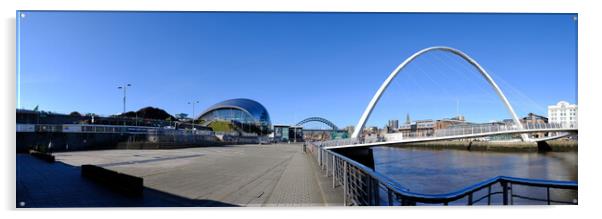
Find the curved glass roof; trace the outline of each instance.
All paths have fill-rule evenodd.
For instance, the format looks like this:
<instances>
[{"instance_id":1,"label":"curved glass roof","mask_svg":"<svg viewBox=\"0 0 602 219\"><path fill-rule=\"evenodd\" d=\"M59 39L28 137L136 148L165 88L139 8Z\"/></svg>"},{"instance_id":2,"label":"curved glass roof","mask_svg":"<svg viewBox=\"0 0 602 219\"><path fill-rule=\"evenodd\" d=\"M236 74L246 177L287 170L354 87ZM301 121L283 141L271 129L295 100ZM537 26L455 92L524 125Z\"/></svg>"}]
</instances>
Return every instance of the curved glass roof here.
<instances>
[{"instance_id":1,"label":"curved glass roof","mask_svg":"<svg viewBox=\"0 0 602 219\"><path fill-rule=\"evenodd\" d=\"M268 111L263 105L256 101L250 99L242 98L238 98L236 99L231 99L220 102L213 105L203 112L199 117L199 118L208 113L214 110L219 109L233 108L242 110L250 114L255 120L264 122L271 123Z\"/></svg>"}]
</instances>

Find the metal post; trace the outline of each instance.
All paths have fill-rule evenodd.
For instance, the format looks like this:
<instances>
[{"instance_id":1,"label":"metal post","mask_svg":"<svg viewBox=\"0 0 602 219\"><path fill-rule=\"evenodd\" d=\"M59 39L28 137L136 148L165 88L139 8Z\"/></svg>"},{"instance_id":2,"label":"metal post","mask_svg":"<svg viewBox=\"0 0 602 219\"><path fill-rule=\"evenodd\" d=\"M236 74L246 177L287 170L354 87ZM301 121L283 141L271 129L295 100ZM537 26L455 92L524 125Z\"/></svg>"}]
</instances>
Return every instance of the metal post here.
<instances>
[{"instance_id":1,"label":"metal post","mask_svg":"<svg viewBox=\"0 0 602 219\"><path fill-rule=\"evenodd\" d=\"M547 204L550 205L551 204L550 193L550 187L546 187L547 191Z\"/></svg>"},{"instance_id":2,"label":"metal post","mask_svg":"<svg viewBox=\"0 0 602 219\"><path fill-rule=\"evenodd\" d=\"M387 187L387 193L388 201L388 205L391 206L393 205L392 193L391 189Z\"/></svg>"},{"instance_id":3,"label":"metal post","mask_svg":"<svg viewBox=\"0 0 602 219\"><path fill-rule=\"evenodd\" d=\"M507 182L501 182L501 184L503 192L503 205L508 205L508 187Z\"/></svg>"},{"instance_id":4,"label":"metal post","mask_svg":"<svg viewBox=\"0 0 602 219\"><path fill-rule=\"evenodd\" d=\"M195 112L195 104L200 102L198 101L194 101L194 100L190 102L187 103L192 105L192 113L191 118L192 118L191 122L193 125L193 130L194 128ZM243 124L243 131L244 129L244 122Z\"/></svg>"},{"instance_id":5,"label":"metal post","mask_svg":"<svg viewBox=\"0 0 602 219\"><path fill-rule=\"evenodd\" d=\"M343 179L343 184L344 202L344 206L347 206L347 162L345 161L343 161L344 170Z\"/></svg>"},{"instance_id":6,"label":"metal post","mask_svg":"<svg viewBox=\"0 0 602 219\"><path fill-rule=\"evenodd\" d=\"M473 205L473 193L470 193L468 196L468 205Z\"/></svg>"},{"instance_id":7,"label":"metal post","mask_svg":"<svg viewBox=\"0 0 602 219\"><path fill-rule=\"evenodd\" d=\"M374 203L376 206L380 206L380 195L379 184L378 180L374 179L375 178L370 177L372 182L373 193Z\"/></svg>"},{"instance_id":8,"label":"metal post","mask_svg":"<svg viewBox=\"0 0 602 219\"><path fill-rule=\"evenodd\" d=\"M321 170L324 170L325 164L327 162L324 162L325 153L323 148L322 150L321 148Z\"/></svg>"},{"instance_id":9,"label":"metal post","mask_svg":"<svg viewBox=\"0 0 602 219\"><path fill-rule=\"evenodd\" d=\"M491 185L489 185L488 188L488 205L491 205Z\"/></svg>"},{"instance_id":10,"label":"metal post","mask_svg":"<svg viewBox=\"0 0 602 219\"><path fill-rule=\"evenodd\" d=\"M322 168L322 150L320 147L318 150L318 159L321 170Z\"/></svg>"},{"instance_id":11,"label":"metal post","mask_svg":"<svg viewBox=\"0 0 602 219\"><path fill-rule=\"evenodd\" d=\"M124 84L123 86L119 86L118 89L123 89L123 113L127 112L126 111L126 93L127 87L131 86L131 84Z\"/></svg>"},{"instance_id":12,"label":"metal post","mask_svg":"<svg viewBox=\"0 0 602 219\"><path fill-rule=\"evenodd\" d=\"M326 156L325 169L325 173L327 178L329 173L328 169L329 163L328 161L329 155L329 154L330 153L326 152Z\"/></svg>"},{"instance_id":13,"label":"metal post","mask_svg":"<svg viewBox=\"0 0 602 219\"><path fill-rule=\"evenodd\" d=\"M511 182L509 185L510 195L510 205L513 205L513 190Z\"/></svg>"},{"instance_id":14,"label":"metal post","mask_svg":"<svg viewBox=\"0 0 602 219\"><path fill-rule=\"evenodd\" d=\"M332 187L335 188L336 174L336 158L333 154L332 165Z\"/></svg>"},{"instance_id":15,"label":"metal post","mask_svg":"<svg viewBox=\"0 0 602 219\"><path fill-rule=\"evenodd\" d=\"M126 111L126 107L125 109L126 105L126 88L124 85L123 90L123 113L127 112Z\"/></svg>"},{"instance_id":16,"label":"metal post","mask_svg":"<svg viewBox=\"0 0 602 219\"><path fill-rule=\"evenodd\" d=\"M374 183L372 179L373 178L367 177L367 180L365 185L367 186L366 190L367 198L367 202L366 204L370 206L375 206L375 201L373 197L374 197L373 184ZM363 178L359 177L360 180ZM361 190L361 186L359 186L360 188Z\"/></svg>"}]
</instances>

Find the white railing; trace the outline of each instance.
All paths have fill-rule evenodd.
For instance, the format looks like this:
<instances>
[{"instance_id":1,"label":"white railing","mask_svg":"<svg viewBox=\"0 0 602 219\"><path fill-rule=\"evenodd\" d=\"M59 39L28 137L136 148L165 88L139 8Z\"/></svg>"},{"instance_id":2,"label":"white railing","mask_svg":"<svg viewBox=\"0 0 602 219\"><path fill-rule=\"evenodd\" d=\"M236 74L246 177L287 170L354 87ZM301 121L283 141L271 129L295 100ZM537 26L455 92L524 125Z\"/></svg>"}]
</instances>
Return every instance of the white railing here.
<instances>
[{"instance_id":1,"label":"white railing","mask_svg":"<svg viewBox=\"0 0 602 219\"><path fill-rule=\"evenodd\" d=\"M398 135L393 138L379 137L373 136L362 139L355 138L341 139L318 142L315 144L325 147L374 143L379 142L398 141L418 139L422 139L441 138L457 136L471 136L489 134L493 135L498 134L511 133L523 130L531 130L534 132L554 132L557 130L577 129L577 123L532 123L522 124L522 129L514 124L511 123L507 124L489 124L467 125L442 129L432 129L428 131L422 131L406 133L397 133L402 135Z\"/></svg>"},{"instance_id":2,"label":"white railing","mask_svg":"<svg viewBox=\"0 0 602 219\"><path fill-rule=\"evenodd\" d=\"M362 143L356 138L348 138L346 139L339 139L326 141L316 142L315 143L321 146L327 147L330 146L350 145L352 145Z\"/></svg>"},{"instance_id":3,"label":"white railing","mask_svg":"<svg viewBox=\"0 0 602 219\"><path fill-rule=\"evenodd\" d=\"M181 135L214 135L213 131L207 130L177 129L162 128L158 127L136 126L107 125L89 124L22 124L18 123L16 126L16 132L51 132L74 133L118 133L141 134L156 134Z\"/></svg>"}]
</instances>

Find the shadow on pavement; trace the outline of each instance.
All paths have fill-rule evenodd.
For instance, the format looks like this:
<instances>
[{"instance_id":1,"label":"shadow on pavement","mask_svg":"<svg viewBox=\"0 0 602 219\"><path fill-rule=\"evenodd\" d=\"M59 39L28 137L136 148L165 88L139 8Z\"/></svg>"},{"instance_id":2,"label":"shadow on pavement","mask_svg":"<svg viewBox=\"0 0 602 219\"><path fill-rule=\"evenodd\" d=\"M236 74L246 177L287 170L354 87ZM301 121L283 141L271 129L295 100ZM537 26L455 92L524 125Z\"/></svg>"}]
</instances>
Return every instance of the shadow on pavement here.
<instances>
[{"instance_id":1,"label":"shadow on pavement","mask_svg":"<svg viewBox=\"0 0 602 219\"><path fill-rule=\"evenodd\" d=\"M79 167L68 165L62 162L46 163L27 154L17 154L16 176L16 208L53 208L86 207L233 207L238 206L232 204L211 200L198 200L190 199L145 187L143 196L139 197L134 197L125 195L105 187L81 176Z\"/></svg>"}]
</instances>

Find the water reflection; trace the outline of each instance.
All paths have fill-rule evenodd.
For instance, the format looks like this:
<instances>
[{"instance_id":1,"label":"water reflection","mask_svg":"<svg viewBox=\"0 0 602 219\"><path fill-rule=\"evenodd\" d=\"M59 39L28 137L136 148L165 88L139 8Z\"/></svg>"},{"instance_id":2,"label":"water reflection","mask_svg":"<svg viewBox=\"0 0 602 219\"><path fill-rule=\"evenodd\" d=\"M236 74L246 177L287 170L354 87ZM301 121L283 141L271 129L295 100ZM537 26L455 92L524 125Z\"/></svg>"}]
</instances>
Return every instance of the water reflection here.
<instances>
[{"instance_id":1,"label":"water reflection","mask_svg":"<svg viewBox=\"0 0 602 219\"><path fill-rule=\"evenodd\" d=\"M395 180L403 186L415 192L435 194L451 192L490 178L500 175L516 177L556 180L566 180L577 181L577 152L550 152L546 153L512 152L492 152L457 150L443 150L416 148L384 147L374 147L373 151L376 171L384 174Z\"/></svg>"}]
</instances>

